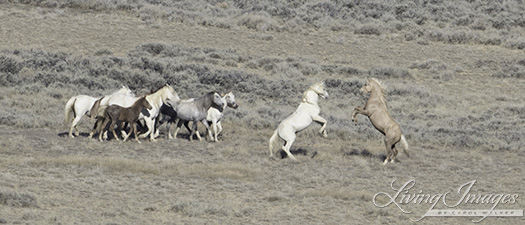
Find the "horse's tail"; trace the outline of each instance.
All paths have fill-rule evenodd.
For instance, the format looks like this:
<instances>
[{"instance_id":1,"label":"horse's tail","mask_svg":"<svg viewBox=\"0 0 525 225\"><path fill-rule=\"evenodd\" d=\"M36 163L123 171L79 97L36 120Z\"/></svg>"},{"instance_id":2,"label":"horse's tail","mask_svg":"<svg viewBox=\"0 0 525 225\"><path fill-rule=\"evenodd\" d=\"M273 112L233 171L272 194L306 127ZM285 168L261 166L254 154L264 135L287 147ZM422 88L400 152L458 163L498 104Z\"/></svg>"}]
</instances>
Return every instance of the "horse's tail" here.
<instances>
[{"instance_id":1,"label":"horse's tail","mask_svg":"<svg viewBox=\"0 0 525 225\"><path fill-rule=\"evenodd\" d=\"M403 146L403 149L404 153L408 156L406 157L410 157L410 156L407 150L408 150L409 147L404 135L401 135L401 139L400 141Z\"/></svg>"},{"instance_id":2,"label":"horse's tail","mask_svg":"<svg viewBox=\"0 0 525 225\"><path fill-rule=\"evenodd\" d=\"M97 118L97 116L100 106L100 104L103 98L99 98L101 99L96 100L91 109L88 116L93 119Z\"/></svg>"},{"instance_id":3,"label":"horse's tail","mask_svg":"<svg viewBox=\"0 0 525 225\"><path fill-rule=\"evenodd\" d=\"M76 101L77 98L75 97L73 97L69 99L65 106L64 124L68 125L68 124L71 120L71 112L75 113L74 112L74 105Z\"/></svg>"},{"instance_id":4,"label":"horse's tail","mask_svg":"<svg viewBox=\"0 0 525 225\"><path fill-rule=\"evenodd\" d=\"M276 129L274 133L271 137L269 141L269 148L270 156L273 156L273 152L274 148L278 141L278 129Z\"/></svg>"}]
</instances>

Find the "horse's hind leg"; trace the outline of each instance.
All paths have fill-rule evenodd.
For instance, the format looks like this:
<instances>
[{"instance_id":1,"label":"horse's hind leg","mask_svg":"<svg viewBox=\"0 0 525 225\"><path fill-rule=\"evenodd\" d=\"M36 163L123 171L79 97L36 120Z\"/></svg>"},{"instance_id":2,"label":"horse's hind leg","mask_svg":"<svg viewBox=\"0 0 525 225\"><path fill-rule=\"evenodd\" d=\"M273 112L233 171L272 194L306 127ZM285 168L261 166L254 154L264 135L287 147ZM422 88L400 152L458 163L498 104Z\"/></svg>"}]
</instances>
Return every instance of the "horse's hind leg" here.
<instances>
[{"instance_id":1,"label":"horse's hind leg","mask_svg":"<svg viewBox=\"0 0 525 225\"><path fill-rule=\"evenodd\" d=\"M96 133L97 127L98 129L101 125L103 121L103 119L101 119L97 118L96 121L93 126L92 130L89 135L88 137L90 138L94 137L92 136Z\"/></svg>"},{"instance_id":2,"label":"horse's hind leg","mask_svg":"<svg viewBox=\"0 0 525 225\"><path fill-rule=\"evenodd\" d=\"M383 163L383 165L386 165L390 160L392 156L392 153L391 146L388 141L386 137L385 137L384 141L386 149L386 157Z\"/></svg>"},{"instance_id":3,"label":"horse's hind leg","mask_svg":"<svg viewBox=\"0 0 525 225\"><path fill-rule=\"evenodd\" d=\"M128 123L126 122L120 122L122 123L118 123L118 125L117 125L123 139L127 139L128 138L128 134L126 132L126 128L128 127ZM131 130L130 128L130 132L131 134Z\"/></svg>"},{"instance_id":4,"label":"horse's hind leg","mask_svg":"<svg viewBox=\"0 0 525 225\"><path fill-rule=\"evenodd\" d=\"M72 122L71 125L69 133L69 137L73 138L76 136L73 136L73 132L75 129L75 135L78 136L79 136L79 132L77 126L77 125L82 117L82 116L78 115L80 116L76 116Z\"/></svg>"},{"instance_id":5,"label":"horse's hind leg","mask_svg":"<svg viewBox=\"0 0 525 225\"><path fill-rule=\"evenodd\" d=\"M397 148L395 148L395 145L392 145L392 154L391 163L394 163L396 158L397 158L398 152Z\"/></svg>"},{"instance_id":6,"label":"horse's hind leg","mask_svg":"<svg viewBox=\"0 0 525 225\"><path fill-rule=\"evenodd\" d=\"M139 139L138 138L138 133L136 125L137 127L137 123L133 123L133 124L132 128L133 126L133 130L135 133L135 138L138 143L141 143ZM130 134L128 136L132 134L130 132Z\"/></svg>"},{"instance_id":7,"label":"horse's hind leg","mask_svg":"<svg viewBox=\"0 0 525 225\"><path fill-rule=\"evenodd\" d=\"M115 139L118 140L120 140L116 133L115 128L116 122L112 121L111 125L110 123L110 128L109 128L113 134Z\"/></svg>"},{"instance_id":8,"label":"horse's hind leg","mask_svg":"<svg viewBox=\"0 0 525 225\"><path fill-rule=\"evenodd\" d=\"M282 146L283 151L285 151L288 157L296 161L296 159L292 154L290 151L290 149L295 140L296 136L295 132L294 131L289 129L284 129L286 130L280 130L279 135L285 142L283 148Z\"/></svg>"},{"instance_id":9,"label":"horse's hind leg","mask_svg":"<svg viewBox=\"0 0 525 225\"><path fill-rule=\"evenodd\" d=\"M198 121L193 121L192 128L190 135L190 141L194 140L193 139L193 135L194 133L196 134L199 141L202 141L202 138L199 133L197 129L198 125ZM184 124L187 125L187 123L190 123L188 122Z\"/></svg>"},{"instance_id":10,"label":"horse's hind leg","mask_svg":"<svg viewBox=\"0 0 525 225\"><path fill-rule=\"evenodd\" d=\"M297 161L297 160L292 154L290 151L290 149L294 141L294 139L290 139L292 140L287 140L286 139L285 144L282 148L287 154L288 157L295 161Z\"/></svg>"}]
</instances>

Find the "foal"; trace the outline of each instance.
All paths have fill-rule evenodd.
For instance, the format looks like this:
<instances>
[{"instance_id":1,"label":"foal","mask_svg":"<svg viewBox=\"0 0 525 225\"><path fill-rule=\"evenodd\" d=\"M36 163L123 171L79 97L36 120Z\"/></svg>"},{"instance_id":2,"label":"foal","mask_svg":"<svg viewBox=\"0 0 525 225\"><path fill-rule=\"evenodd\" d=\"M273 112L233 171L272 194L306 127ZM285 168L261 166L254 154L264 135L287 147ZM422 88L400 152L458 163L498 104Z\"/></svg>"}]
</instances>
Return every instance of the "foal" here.
<instances>
[{"instance_id":1,"label":"foal","mask_svg":"<svg viewBox=\"0 0 525 225\"><path fill-rule=\"evenodd\" d=\"M102 135L107 124L111 121L109 128L109 130L113 132L114 137L118 140L118 137L115 131L114 126L118 123L119 128L122 128L122 123L126 122L131 124L132 128L128 134L123 141L126 141L131 134L131 132L135 132L135 138L138 143L142 143L138 140L136 124L139 118L140 113L144 108L148 109L152 109L152 107L145 97L141 97L130 107L125 108L117 105L111 105L106 108L104 112L104 122L100 128L99 136L99 140L102 141Z\"/></svg>"}]
</instances>

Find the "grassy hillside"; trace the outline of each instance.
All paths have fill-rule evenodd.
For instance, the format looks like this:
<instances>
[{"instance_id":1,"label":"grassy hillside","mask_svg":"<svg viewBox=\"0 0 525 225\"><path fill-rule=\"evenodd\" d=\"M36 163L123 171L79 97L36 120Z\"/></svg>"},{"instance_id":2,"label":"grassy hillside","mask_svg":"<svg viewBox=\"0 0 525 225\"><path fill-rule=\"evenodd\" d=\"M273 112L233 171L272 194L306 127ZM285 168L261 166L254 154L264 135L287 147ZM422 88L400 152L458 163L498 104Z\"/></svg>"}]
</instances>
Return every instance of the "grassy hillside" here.
<instances>
[{"instance_id":1,"label":"grassy hillside","mask_svg":"<svg viewBox=\"0 0 525 225\"><path fill-rule=\"evenodd\" d=\"M391 1L325 0L292 1L278 0L255 1L247 0L239 0L153 1L144 0L130 1L111 1L97 0L93 1L73 0L64 1L60 0L34 1L3 0L3 2L21 3L45 8L74 9L104 12L121 11L131 14L149 23L158 21L177 22L197 26L210 26L231 29L244 27L263 32L269 31L288 32L310 32L311 30L342 31L368 35L393 35L405 40L424 44L430 41L452 44L466 44L499 45L514 49L525 49L525 39L521 34L525 25L525 7L520 0L488 1L426 1L404 0Z\"/></svg>"}]
</instances>

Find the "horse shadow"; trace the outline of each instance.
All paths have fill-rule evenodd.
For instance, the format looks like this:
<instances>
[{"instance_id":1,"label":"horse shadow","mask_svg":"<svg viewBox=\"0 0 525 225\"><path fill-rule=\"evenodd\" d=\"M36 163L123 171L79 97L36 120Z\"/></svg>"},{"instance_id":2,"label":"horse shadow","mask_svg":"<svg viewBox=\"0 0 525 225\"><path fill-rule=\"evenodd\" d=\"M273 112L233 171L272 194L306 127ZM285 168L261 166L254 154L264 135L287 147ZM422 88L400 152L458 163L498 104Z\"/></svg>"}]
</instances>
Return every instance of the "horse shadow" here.
<instances>
[{"instance_id":1,"label":"horse shadow","mask_svg":"<svg viewBox=\"0 0 525 225\"><path fill-rule=\"evenodd\" d=\"M85 132L80 132L78 136L75 135L75 137L89 137L89 133ZM69 133L67 132L60 132L62 133L58 133L57 136L62 137L68 137Z\"/></svg>"},{"instance_id":2,"label":"horse shadow","mask_svg":"<svg viewBox=\"0 0 525 225\"><path fill-rule=\"evenodd\" d=\"M360 156L365 158L380 159L381 163L382 162L387 158L386 154L381 154L375 155L368 150L366 149L361 150L357 149L354 148L349 151L343 151L343 155L346 156ZM397 159L396 157L395 162L400 162L398 158Z\"/></svg>"},{"instance_id":3,"label":"horse shadow","mask_svg":"<svg viewBox=\"0 0 525 225\"><path fill-rule=\"evenodd\" d=\"M292 155L301 155L306 156L310 153L309 152L307 149L301 148L297 148L299 149L294 149L290 150L290 153L292 153ZM281 150L283 149L279 150L278 154L280 154L281 159L287 158L288 157L287 153L283 150ZM317 155L317 151L314 151L312 154L311 158L315 157Z\"/></svg>"}]
</instances>

